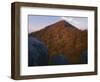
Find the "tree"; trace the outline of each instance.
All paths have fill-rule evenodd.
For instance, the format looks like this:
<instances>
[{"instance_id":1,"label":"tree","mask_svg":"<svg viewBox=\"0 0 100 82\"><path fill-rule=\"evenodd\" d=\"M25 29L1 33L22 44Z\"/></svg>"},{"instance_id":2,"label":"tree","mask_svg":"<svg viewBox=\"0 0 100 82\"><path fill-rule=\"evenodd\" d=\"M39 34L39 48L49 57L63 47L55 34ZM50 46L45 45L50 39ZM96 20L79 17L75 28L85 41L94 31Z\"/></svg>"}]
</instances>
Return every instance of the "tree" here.
<instances>
[{"instance_id":1,"label":"tree","mask_svg":"<svg viewBox=\"0 0 100 82\"><path fill-rule=\"evenodd\" d=\"M81 57L81 63L83 64L87 64L88 62L88 55L87 50L86 50L82 52Z\"/></svg>"},{"instance_id":2,"label":"tree","mask_svg":"<svg viewBox=\"0 0 100 82\"><path fill-rule=\"evenodd\" d=\"M61 55L53 55L50 59L50 64L53 65L64 65L69 64L68 58L67 60L64 56L65 55L59 54Z\"/></svg>"},{"instance_id":3,"label":"tree","mask_svg":"<svg viewBox=\"0 0 100 82\"><path fill-rule=\"evenodd\" d=\"M33 37L30 36L28 39L28 65L31 66L39 66L48 65L48 51L46 46L41 42L37 39Z\"/></svg>"}]
</instances>

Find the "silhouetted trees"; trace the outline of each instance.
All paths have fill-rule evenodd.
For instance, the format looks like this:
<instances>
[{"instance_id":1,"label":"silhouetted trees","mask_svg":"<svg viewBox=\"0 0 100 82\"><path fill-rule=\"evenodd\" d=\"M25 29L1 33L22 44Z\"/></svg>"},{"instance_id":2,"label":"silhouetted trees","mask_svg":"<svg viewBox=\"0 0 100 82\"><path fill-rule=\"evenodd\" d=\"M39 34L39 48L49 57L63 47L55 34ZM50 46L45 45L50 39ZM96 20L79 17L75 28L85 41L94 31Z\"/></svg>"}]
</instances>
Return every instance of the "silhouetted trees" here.
<instances>
[{"instance_id":1,"label":"silhouetted trees","mask_svg":"<svg viewBox=\"0 0 100 82\"><path fill-rule=\"evenodd\" d=\"M81 63L83 64L87 64L88 62L88 55L87 50L86 50L82 52L81 57Z\"/></svg>"},{"instance_id":2,"label":"silhouetted trees","mask_svg":"<svg viewBox=\"0 0 100 82\"><path fill-rule=\"evenodd\" d=\"M28 40L28 65L31 66L39 66L48 65L48 54L47 47L41 42L35 38L30 36Z\"/></svg>"},{"instance_id":3,"label":"silhouetted trees","mask_svg":"<svg viewBox=\"0 0 100 82\"><path fill-rule=\"evenodd\" d=\"M53 65L65 65L69 64L68 58L67 60L64 56L65 55L58 54L60 55L54 55L50 58L49 62L51 62L48 64Z\"/></svg>"}]
</instances>

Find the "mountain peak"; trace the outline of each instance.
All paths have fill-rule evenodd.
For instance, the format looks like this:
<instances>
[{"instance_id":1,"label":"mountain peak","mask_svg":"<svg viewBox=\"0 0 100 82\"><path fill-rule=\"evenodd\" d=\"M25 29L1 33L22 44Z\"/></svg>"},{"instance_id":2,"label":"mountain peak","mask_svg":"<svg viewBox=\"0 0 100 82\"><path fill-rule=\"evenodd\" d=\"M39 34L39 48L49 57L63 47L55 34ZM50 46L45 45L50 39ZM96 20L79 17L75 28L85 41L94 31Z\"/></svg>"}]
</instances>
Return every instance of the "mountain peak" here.
<instances>
[{"instance_id":1,"label":"mountain peak","mask_svg":"<svg viewBox=\"0 0 100 82\"><path fill-rule=\"evenodd\" d=\"M66 23L66 21L64 20L61 20L57 22L61 23Z\"/></svg>"},{"instance_id":2,"label":"mountain peak","mask_svg":"<svg viewBox=\"0 0 100 82\"><path fill-rule=\"evenodd\" d=\"M61 25L59 26L69 27L73 27L77 29L78 28L68 22L64 20L61 20L57 22L52 25L59 25L57 26Z\"/></svg>"},{"instance_id":3,"label":"mountain peak","mask_svg":"<svg viewBox=\"0 0 100 82\"><path fill-rule=\"evenodd\" d=\"M56 24L63 24L66 25L64 24L69 23L64 20L61 20L55 23Z\"/></svg>"}]
</instances>

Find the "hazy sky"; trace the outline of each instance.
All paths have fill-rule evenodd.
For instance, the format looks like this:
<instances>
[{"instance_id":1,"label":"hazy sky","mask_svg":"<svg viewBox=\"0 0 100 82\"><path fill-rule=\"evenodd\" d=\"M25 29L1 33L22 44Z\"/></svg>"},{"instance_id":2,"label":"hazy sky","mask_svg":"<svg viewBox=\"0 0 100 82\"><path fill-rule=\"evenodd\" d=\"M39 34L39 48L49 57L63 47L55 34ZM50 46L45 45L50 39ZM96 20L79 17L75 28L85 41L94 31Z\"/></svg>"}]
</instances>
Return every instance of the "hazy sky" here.
<instances>
[{"instance_id":1,"label":"hazy sky","mask_svg":"<svg viewBox=\"0 0 100 82\"><path fill-rule=\"evenodd\" d=\"M86 17L69 17L65 16L67 17L55 16L42 16L44 15L40 16L30 15L28 17L28 31L29 33L40 30L41 29L56 22L62 20L64 20L70 23L76 27L82 30L84 30L88 28L88 18Z\"/></svg>"}]
</instances>

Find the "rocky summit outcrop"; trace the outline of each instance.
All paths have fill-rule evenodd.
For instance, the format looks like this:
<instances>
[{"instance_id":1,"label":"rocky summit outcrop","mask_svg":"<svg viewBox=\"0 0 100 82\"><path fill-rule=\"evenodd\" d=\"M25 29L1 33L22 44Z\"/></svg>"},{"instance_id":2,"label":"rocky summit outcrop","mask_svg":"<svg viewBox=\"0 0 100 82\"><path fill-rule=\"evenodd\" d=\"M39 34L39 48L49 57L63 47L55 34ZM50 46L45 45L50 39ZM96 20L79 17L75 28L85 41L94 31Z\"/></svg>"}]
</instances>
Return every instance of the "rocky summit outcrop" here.
<instances>
[{"instance_id":1,"label":"rocky summit outcrop","mask_svg":"<svg viewBox=\"0 0 100 82\"><path fill-rule=\"evenodd\" d=\"M66 57L68 59L70 64L80 64L81 62L81 55L83 52L83 51L87 50L87 39L88 35L87 30L80 30L74 26L67 22L63 20L59 21L53 24L46 27L45 28L35 32L32 33L28 36L32 36L43 42L47 47L48 49L48 53L49 57L51 57L58 54L63 54L65 58Z\"/></svg>"}]
</instances>

